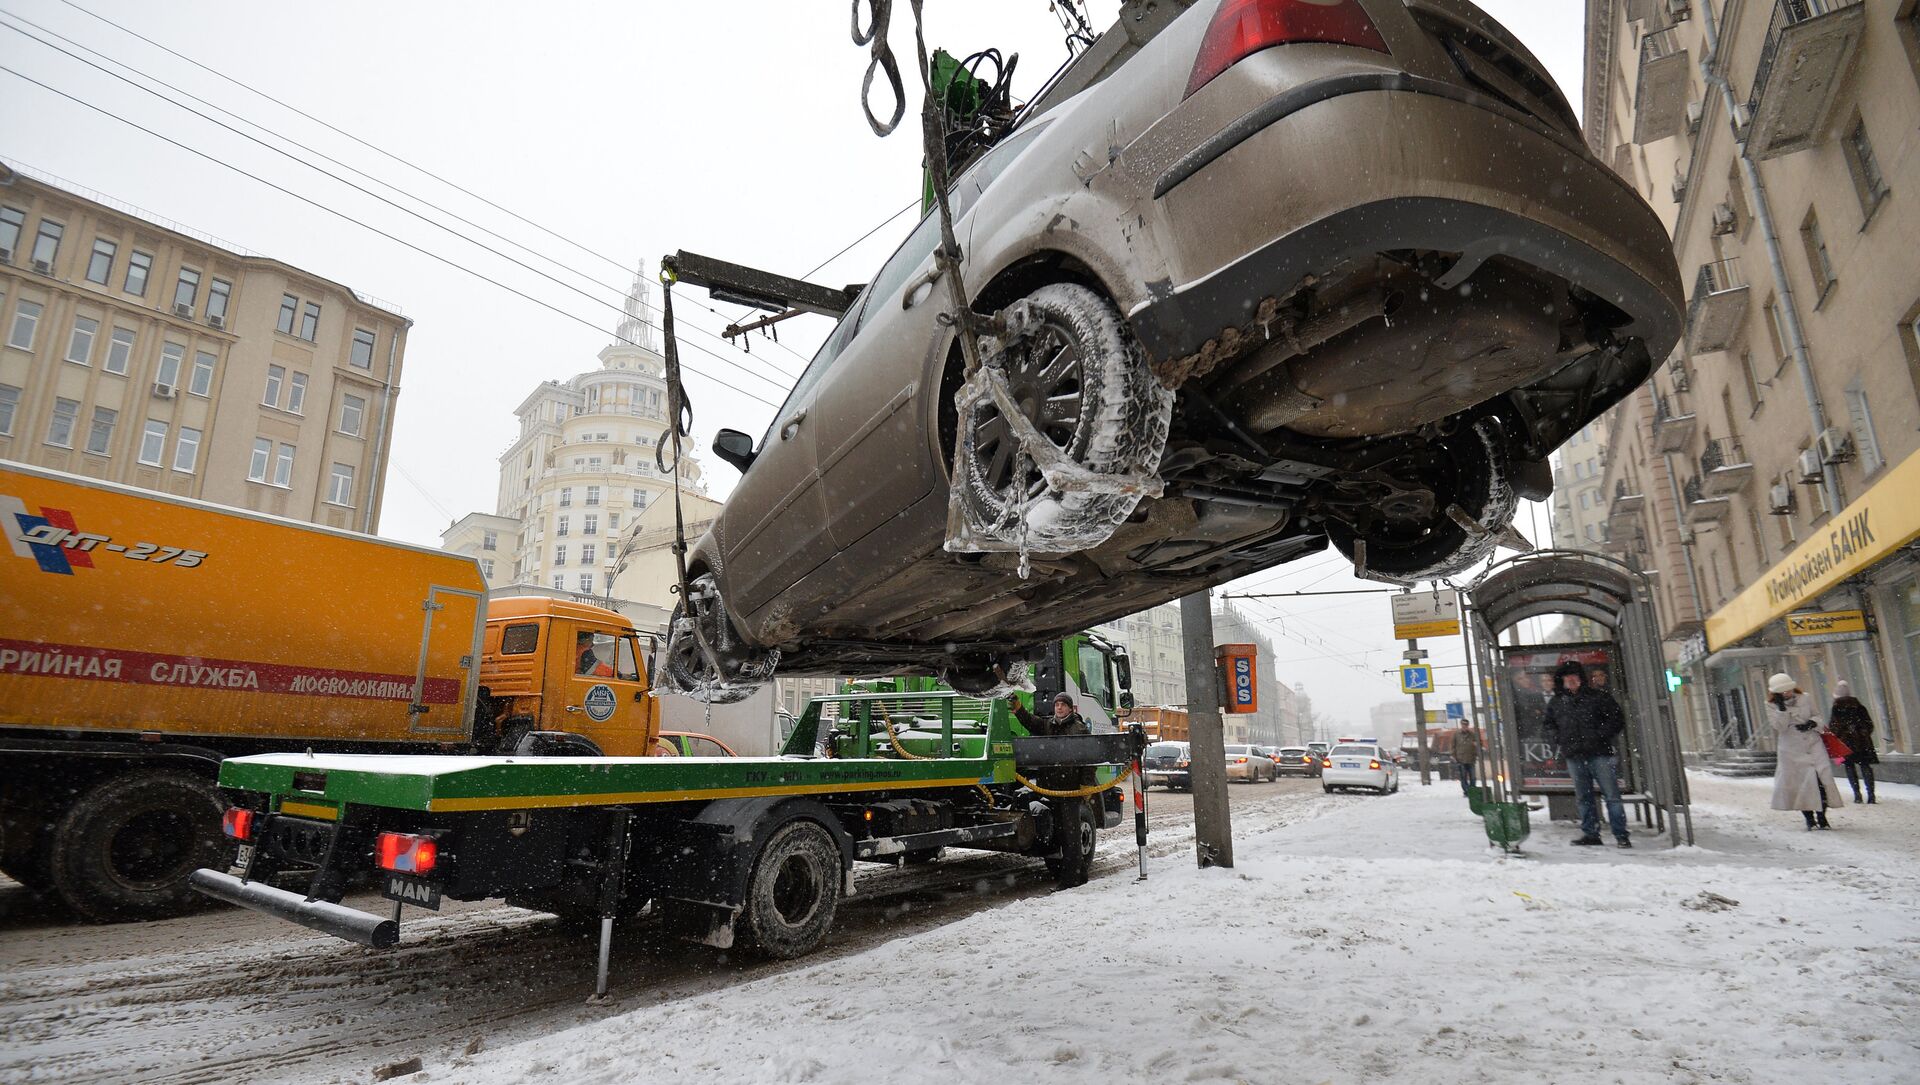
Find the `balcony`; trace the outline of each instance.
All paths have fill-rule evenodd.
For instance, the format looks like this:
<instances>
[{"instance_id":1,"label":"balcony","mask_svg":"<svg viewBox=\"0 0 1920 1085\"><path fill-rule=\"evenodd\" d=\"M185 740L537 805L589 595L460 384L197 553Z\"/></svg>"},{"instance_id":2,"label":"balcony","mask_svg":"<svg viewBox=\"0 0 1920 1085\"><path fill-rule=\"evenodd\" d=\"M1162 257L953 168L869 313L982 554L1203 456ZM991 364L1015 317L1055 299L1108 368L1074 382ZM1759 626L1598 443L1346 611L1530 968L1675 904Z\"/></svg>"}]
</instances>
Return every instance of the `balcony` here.
<instances>
[{"instance_id":1,"label":"balcony","mask_svg":"<svg viewBox=\"0 0 1920 1085\"><path fill-rule=\"evenodd\" d=\"M1753 475L1754 468L1737 438L1709 439L1699 458L1701 485L1708 496L1727 495L1741 490Z\"/></svg>"},{"instance_id":2,"label":"balcony","mask_svg":"<svg viewBox=\"0 0 1920 1085\"><path fill-rule=\"evenodd\" d=\"M1697 274L1694 292L1689 302L1687 318L1687 346L1692 353L1706 353L1723 350L1731 343L1744 320L1749 303L1750 289L1743 276L1738 257L1701 264Z\"/></svg>"},{"instance_id":3,"label":"balcony","mask_svg":"<svg viewBox=\"0 0 1920 1085\"><path fill-rule=\"evenodd\" d=\"M1702 524L1718 524L1726 520L1731 512L1731 499L1724 496L1712 496L1704 493L1699 478L1687 479L1683 487L1683 494L1686 504L1684 515L1688 526L1698 529Z\"/></svg>"},{"instance_id":4,"label":"balcony","mask_svg":"<svg viewBox=\"0 0 1920 1085\"><path fill-rule=\"evenodd\" d=\"M1623 555L1629 552L1637 540L1637 531L1631 526L1623 526L1618 529L1610 522L1602 527L1602 535L1600 549L1604 552L1617 555Z\"/></svg>"},{"instance_id":5,"label":"balcony","mask_svg":"<svg viewBox=\"0 0 1920 1085\"><path fill-rule=\"evenodd\" d=\"M1629 519L1640 512L1644 505L1644 495L1635 488L1630 488L1625 478L1617 481L1613 497L1608 507L1609 523L1616 518Z\"/></svg>"},{"instance_id":6,"label":"balcony","mask_svg":"<svg viewBox=\"0 0 1920 1085\"><path fill-rule=\"evenodd\" d=\"M1654 451L1663 454L1673 454L1683 452L1690 444L1696 428L1696 417L1677 393L1672 396L1656 395L1653 437Z\"/></svg>"},{"instance_id":7,"label":"balcony","mask_svg":"<svg viewBox=\"0 0 1920 1085\"><path fill-rule=\"evenodd\" d=\"M1863 0L1777 0L1757 68L1747 106L1750 119L1746 143L1753 158L1764 160L1808 149L1824 141L1840 99L1840 90L1849 73L1864 34L1866 17Z\"/></svg>"},{"instance_id":8,"label":"balcony","mask_svg":"<svg viewBox=\"0 0 1920 1085\"><path fill-rule=\"evenodd\" d=\"M1635 119L1633 143L1643 145L1685 133L1686 128L1686 109L1688 102L1688 51L1681 45L1677 29L1670 28L1645 35L1641 40L1637 86L1634 99Z\"/></svg>"}]
</instances>

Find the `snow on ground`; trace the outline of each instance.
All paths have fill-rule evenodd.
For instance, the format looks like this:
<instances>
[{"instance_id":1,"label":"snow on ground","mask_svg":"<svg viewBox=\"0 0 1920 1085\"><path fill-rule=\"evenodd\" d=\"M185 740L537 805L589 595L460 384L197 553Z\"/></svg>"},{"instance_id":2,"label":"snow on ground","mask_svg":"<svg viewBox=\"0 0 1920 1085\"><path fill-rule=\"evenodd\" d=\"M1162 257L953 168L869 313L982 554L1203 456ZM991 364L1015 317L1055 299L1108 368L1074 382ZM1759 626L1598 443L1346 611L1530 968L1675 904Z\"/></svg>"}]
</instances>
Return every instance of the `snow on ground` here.
<instances>
[{"instance_id":1,"label":"snow on ground","mask_svg":"<svg viewBox=\"0 0 1920 1085\"><path fill-rule=\"evenodd\" d=\"M1501 857L1448 783L1369 800L1330 800L1324 814L1236 835L1236 869L1194 870L1187 854L1158 858L1146 883L1121 870L1076 891L1021 899L867 949L682 999L657 1001L589 1024L427 1068L407 1082L802 1082L947 1081L1544 1082L1910 1083L1920 1080L1920 866L1920 787L1882 786L1880 803L1836 812L1834 832L1803 832L1797 815L1766 810L1769 782L1694 776L1697 847L1676 849L1646 830L1633 850L1567 848L1572 831L1538 816L1522 857Z\"/></svg>"}]
</instances>

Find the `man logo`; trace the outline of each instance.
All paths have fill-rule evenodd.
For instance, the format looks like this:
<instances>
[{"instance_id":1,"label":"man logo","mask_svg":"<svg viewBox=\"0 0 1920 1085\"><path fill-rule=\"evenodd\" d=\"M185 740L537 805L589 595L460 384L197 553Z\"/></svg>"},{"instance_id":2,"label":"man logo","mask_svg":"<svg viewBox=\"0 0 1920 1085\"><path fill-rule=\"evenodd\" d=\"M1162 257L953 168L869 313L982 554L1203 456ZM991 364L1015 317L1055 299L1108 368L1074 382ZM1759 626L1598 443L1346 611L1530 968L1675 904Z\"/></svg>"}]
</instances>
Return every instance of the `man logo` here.
<instances>
[{"instance_id":1,"label":"man logo","mask_svg":"<svg viewBox=\"0 0 1920 1085\"><path fill-rule=\"evenodd\" d=\"M583 701L583 707L589 717L596 722L604 722L612 717L617 707L617 698L613 690L605 685L595 685L588 690Z\"/></svg>"}]
</instances>

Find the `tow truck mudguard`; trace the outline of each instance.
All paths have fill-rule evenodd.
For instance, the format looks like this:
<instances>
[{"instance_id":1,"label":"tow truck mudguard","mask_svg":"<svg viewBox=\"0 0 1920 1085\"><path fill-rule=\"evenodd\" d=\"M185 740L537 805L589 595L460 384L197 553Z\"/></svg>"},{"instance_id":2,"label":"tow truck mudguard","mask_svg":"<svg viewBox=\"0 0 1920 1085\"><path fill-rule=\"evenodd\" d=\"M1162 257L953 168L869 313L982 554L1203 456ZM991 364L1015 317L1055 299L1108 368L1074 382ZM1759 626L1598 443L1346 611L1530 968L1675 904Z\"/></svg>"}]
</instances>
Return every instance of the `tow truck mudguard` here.
<instances>
[{"instance_id":1,"label":"tow truck mudguard","mask_svg":"<svg viewBox=\"0 0 1920 1085\"><path fill-rule=\"evenodd\" d=\"M258 882L245 882L229 874L201 867L189 875L189 882L199 893L233 904L278 917L339 938L374 948L386 948L397 944L399 937L398 923L392 918L377 916L323 900L310 900L299 894Z\"/></svg>"},{"instance_id":2,"label":"tow truck mudguard","mask_svg":"<svg viewBox=\"0 0 1920 1085\"><path fill-rule=\"evenodd\" d=\"M695 816L679 823L678 830L657 846L652 862L654 886L660 897L708 914L711 927L727 926L745 903L749 881L761 844L789 822L802 819L816 821L830 833L840 851L845 893L851 894L855 844L835 815L819 802L806 797L742 798L719 799L706 805ZM685 931L697 940L717 944L709 934Z\"/></svg>"}]
</instances>

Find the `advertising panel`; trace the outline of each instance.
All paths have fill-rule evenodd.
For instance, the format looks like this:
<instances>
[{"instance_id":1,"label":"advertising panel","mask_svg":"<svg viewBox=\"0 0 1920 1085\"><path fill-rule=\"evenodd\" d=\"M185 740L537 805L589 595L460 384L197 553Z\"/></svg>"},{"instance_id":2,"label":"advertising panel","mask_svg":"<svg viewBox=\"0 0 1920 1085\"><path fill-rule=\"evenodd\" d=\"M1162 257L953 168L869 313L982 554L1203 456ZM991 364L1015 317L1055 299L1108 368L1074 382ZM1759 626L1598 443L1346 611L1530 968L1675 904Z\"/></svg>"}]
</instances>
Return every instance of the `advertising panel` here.
<instances>
[{"instance_id":1,"label":"advertising panel","mask_svg":"<svg viewBox=\"0 0 1920 1085\"><path fill-rule=\"evenodd\" d=\"M1516 724L1521 762L1520 788L1535 791L1571 790L1571 777L1559 746L1545 728L1544 719L1547 706L1556 689L1554 671L1565 661L1574 660L1585 665L1593 689L1618 698L1610 645L1601 644L1502 648L1501 654L1507 689L1511 691L1510 709ZM1618 744L1620 757L1620 785L1623 791L1633 789L1624 732Z\"/></svg>"}]
</instances>

